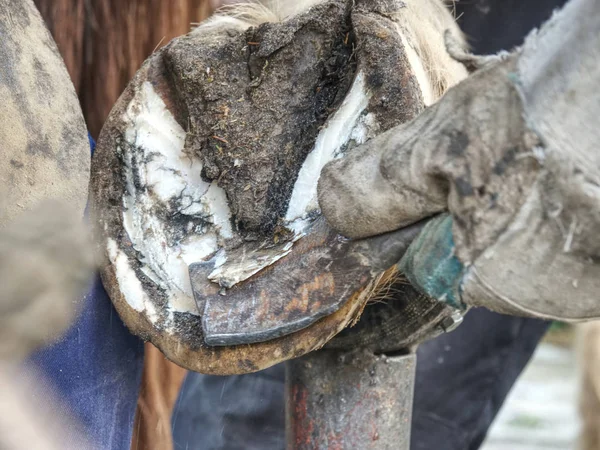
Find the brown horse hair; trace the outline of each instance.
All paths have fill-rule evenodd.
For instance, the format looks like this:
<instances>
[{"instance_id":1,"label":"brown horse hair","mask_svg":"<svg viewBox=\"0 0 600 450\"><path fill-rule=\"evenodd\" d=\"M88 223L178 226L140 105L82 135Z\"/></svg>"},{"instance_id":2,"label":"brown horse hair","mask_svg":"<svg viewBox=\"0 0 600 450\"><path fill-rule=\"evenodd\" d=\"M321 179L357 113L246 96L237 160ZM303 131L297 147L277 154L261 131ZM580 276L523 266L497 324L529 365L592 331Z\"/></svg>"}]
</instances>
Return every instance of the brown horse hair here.
<instances>
[{"instance_id":1,"label":"brown horse hair","mask_svg":"<svg viewBox=\"0 0 600 450\"><path fill-rule=\"evenodd\" d=\"M34 0L49 28L63 57L79 96L88 127L93 137L97 137L104 121L119 96L146 58L154 51L175 37L189 32L193 24L204 20L212 11L211 1L205 0Z\"/></svg>"}]
</instances>

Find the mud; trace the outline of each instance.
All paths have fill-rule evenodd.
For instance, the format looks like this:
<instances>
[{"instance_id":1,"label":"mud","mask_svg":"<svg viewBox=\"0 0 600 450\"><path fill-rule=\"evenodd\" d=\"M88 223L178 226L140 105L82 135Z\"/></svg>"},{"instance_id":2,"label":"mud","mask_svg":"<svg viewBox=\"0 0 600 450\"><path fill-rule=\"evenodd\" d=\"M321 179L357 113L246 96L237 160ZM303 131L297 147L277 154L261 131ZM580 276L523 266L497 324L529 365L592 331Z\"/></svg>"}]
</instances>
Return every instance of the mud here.
<instances>
[{"instance_id":1,"label":"mud","mask_svg":"<svg viewBox=\"0 0 600 450\"><path fill-rule=\"evenodd\" d=\"M308 12L283 23L266 23L240 34L225 35L214 40L212 34L193 33L176 41L166 49L164 59L179 97L187 109L188 129L185 150L202 156L204 177L207 181L217 180L227 193L239 232L270 233L275 229L280 218L284 216L298 172L328 115L339 106L352 81L356 65L353 50L355 44L350 22L350 2L334 1L317 6Z\"/></svg>"}]
</instances>

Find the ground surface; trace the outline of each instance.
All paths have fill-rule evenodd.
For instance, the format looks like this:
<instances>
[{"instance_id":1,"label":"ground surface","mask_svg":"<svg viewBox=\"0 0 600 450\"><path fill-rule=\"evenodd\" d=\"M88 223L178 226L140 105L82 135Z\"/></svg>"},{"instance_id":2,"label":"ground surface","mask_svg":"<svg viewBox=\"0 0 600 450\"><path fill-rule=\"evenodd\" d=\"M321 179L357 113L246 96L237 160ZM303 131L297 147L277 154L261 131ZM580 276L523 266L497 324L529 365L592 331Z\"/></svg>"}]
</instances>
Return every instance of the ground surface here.
<instances>
[{"instance_id":1,"label":"ground surface","mask_svg":"<svg viewBox=\"0 0 600 450\"><path fill-rule=\"evenodd\" d=\"M530 363L512 390L491 429L482 450L575 450L579 426L577 411L577 390L578 382L575 356L572 345L558 345L545 341L539 346Z\"/></svg>"}]
</instances>

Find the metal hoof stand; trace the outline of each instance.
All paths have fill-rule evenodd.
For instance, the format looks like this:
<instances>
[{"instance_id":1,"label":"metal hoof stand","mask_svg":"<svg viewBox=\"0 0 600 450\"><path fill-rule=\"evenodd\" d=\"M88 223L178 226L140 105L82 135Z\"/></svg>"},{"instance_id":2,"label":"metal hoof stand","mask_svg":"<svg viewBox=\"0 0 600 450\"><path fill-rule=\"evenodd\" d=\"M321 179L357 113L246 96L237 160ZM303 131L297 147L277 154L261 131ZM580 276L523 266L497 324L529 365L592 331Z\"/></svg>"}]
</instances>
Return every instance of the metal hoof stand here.
<instances>
[{"instance_id":1,"label":"metal hoof stand","mask_svg":"<svg viewBox=\"0 0 600 450\"><path fill-rule=\"evenodd\" d=\"M410 442L411 418L416 359L416 355L412 353L395 356L375 355L365 351L344 352L331 350L321 350L287 362L286 373L286 434L288 450L302 450L383 449L408 450Z\"/></svg>"}]
</instances>

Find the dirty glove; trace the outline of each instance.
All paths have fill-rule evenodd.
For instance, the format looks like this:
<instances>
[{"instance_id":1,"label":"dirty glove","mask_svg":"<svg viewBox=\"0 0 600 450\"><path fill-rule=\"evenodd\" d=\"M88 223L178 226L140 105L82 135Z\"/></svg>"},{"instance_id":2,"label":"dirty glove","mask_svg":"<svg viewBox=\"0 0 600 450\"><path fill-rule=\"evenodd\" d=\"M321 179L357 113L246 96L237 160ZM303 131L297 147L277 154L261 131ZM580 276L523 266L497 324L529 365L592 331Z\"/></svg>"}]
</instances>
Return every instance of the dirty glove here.
<instances>
[{"instance_id":1,"label":"dirty glove","mask_svg":"<svg viewBox=\"0 0 600 450\"><path fill-rule=\"evenodd\" d=\"M600 152L597 148L600 138L600 0L573 0L512 54L481 58L465 55L456 55L477 70L472 76L454 88L412 122L390 130L358 148L351 154L326 166L319 182L319 200L323 213L332 226L348 237L360 238L398 229L424 218L433 217L399 264L413 285L433 297L458 307L485 306L498 312L571 320L600 317Z\"/></svg>"}]
</instances>

